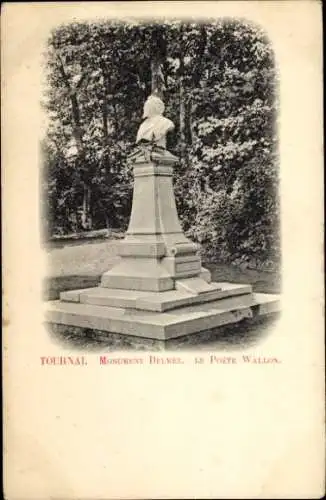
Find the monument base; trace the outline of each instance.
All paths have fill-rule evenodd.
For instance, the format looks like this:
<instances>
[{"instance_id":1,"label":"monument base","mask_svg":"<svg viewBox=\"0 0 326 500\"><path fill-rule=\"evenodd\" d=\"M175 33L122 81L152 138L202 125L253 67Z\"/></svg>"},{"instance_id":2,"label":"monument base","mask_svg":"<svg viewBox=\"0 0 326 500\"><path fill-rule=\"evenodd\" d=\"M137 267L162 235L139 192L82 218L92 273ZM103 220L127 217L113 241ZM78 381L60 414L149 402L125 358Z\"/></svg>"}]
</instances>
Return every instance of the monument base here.
<instances>
[{"instance_id":1,"label":"monument base","mask_svg":"<svg viewBox=\"0 0 326 500\"><path fill-rule=\"evenodd\" d=\"M234 349L234 346L240 346L244 347L256 344L259 338L275 327L281 313L273 313L262 316L255 316L249 319L245 319L236 323L231 323L212 329L205 330L189 335L163 340L114 333L83 327L70 326L61 324L47 323L46 327L49 333L56 341L60 340L67 345L74 345L75 343L82 348L99 351L170 351L196 349L207 349L211 344L213 349L220 343L225 347L226 343L230 342L230 348Z\"/></svg>"},{"instance_id":2,"label":"monument base","mask_svg":"<svg viewBox=\"0 0 326 500\"><path fill-rule=\"evenodd\" d=\"M210 272L201 266L201 259L198 254L199 246L186 238L179 222L173 190L173 165L179 160L166 150L155 151L149 146L140 149L134 157L134 181L132 210L126 237L118 244L118 253L122 260L102 275L101 285L95 288L63 292L58 300L47 304L46 319L48 323L87 330L100 331L102 335L123 335L135 338L159 341L167 341L215 329L259 316L280 311L279 296L253 293L250 285L211 282Z\"/></svg>"},{"instance_id":3,"label":"monument base","mask_svg":"<svg viewBox=\"0 0 326 500\"><path fill-rule=\"evenodd\" d=\"M45 319L48 323L65 325L100 331L110 334L117 334L165 341L198 333L259 316L278 312L280 308L280 297L276 295L252 293L250 285L223 283L212 284L217 285L212 292L193 294L185 289L178 289L165 292L151 292L118 290L99 287L88 289L63 292L60 300L48 302Z\"/></svg>"}]
</instances>

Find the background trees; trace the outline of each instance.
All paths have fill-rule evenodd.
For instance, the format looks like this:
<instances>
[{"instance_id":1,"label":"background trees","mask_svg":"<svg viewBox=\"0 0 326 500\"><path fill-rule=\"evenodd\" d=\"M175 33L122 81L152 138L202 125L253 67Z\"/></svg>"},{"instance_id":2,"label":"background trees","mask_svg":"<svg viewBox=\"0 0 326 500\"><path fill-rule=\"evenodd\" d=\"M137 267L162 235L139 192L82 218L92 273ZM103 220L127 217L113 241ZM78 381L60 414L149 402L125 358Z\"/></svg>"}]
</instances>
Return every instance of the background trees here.
<instances>
[{"instance_id":1,"label":"background trees","mask_svg":"<svg viewBox=\"0 0 326 500\"><path fill-rule=\"evenodd\" d=\"M169 139L168 148L181 159L175 170L175 191L179 215L185 230L191 238L201 242L206 256L219 261L252 262L271 265L279 260L279 243L278 156L275 126L277 110L277 78L272 48L260 28L240 20L214 20L200 24L186 21L171 21L148 24L134 21L126 23L70 24L55 30L49 40L46 61L48 83L43 101L51 121L43 147L44 160L43 193L42 199L47 211L47 233L67 232L88 228L126 228L131 208L132 184L131 167L127 157L133 146L136 133L141 121L143 103L152 90L163 96L166 106L166 115L174 121L176 129Z\"/></svg>"}]
</instances>

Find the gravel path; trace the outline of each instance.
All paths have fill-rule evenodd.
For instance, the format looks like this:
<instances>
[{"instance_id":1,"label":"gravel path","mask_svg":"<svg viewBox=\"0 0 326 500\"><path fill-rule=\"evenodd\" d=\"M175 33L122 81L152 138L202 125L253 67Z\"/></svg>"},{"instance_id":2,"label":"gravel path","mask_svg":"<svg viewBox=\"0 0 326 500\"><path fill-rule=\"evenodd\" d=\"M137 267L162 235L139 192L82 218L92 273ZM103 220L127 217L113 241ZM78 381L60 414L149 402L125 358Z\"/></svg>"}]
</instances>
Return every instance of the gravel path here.
<instances>
[{"instance_id":1,"label":"gravel path","mask_svg":"<svg viewBox=\"0 0 326 500\"><path fill-rule=\"evenodd\" d=\"M117 246L117 240L89 240L89 241L61 244L49 244L45 249L47 255L48 265L48 275L52 277L75 275L100 275L114 265L117 260L116 252Z\"/></svg>"}]
</instances>

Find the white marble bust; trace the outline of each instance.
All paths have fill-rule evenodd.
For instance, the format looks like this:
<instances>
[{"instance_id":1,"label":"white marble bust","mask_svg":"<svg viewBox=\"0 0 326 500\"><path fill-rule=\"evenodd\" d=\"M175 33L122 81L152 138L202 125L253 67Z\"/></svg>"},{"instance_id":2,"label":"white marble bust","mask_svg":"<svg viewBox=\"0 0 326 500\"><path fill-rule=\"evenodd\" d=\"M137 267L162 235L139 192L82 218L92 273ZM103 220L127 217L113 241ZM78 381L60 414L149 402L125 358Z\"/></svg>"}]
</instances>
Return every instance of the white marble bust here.
<instances>
[{"instance_id":1,"label":"white marble bust","mask_svg":"<svg viewBox=\"0 0 326 500\"><path fill-rule=\"evenodd\" d=\"M166 147L166 133L174 129L174 125L172 121L162 116L165 108L163 101L158 96L150 95L144 105L143 117L145 119L139 128L136 139L136 143L143 141L151 142L165 149Z\"/></svg>"}]
</instances>

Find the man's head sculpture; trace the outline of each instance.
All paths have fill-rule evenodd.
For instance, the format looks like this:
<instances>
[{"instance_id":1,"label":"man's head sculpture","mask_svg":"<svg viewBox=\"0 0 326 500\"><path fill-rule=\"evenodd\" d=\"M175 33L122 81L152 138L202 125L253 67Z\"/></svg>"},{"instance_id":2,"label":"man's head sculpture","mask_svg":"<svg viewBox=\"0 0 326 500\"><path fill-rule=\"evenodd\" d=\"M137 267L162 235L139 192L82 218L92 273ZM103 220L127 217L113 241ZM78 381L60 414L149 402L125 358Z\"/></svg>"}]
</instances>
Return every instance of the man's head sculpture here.
<instances>
[{"instance_id":1,"label":"man's head sculpture","mask_svg":"<svg viewBox=\"0 0 326 500\"><path fill-rule=\"evenodd\" d=\"M164 117L163 114L165 107L163 101L158 97L154 95L150 95L144 104L143 115L144 121L140 126L137 134L136 143L154 144L165 149L166 147L166 136L167 132L174 129L174 125L172 121Z\"/></svg>"},{"instance_id":2,"label":"man's head sculpture","mask_svg":"<svg viewBox=\"0 0 326 500\"><path fill-rule=\"evenodd\" d=\"M155 116L159 116L163 115L164 110L165 106L162 100L158 97L154 95L150 95L146 101L144 105L143 112L143 118L150 118Z\"/></svg>"}]
</instances>

